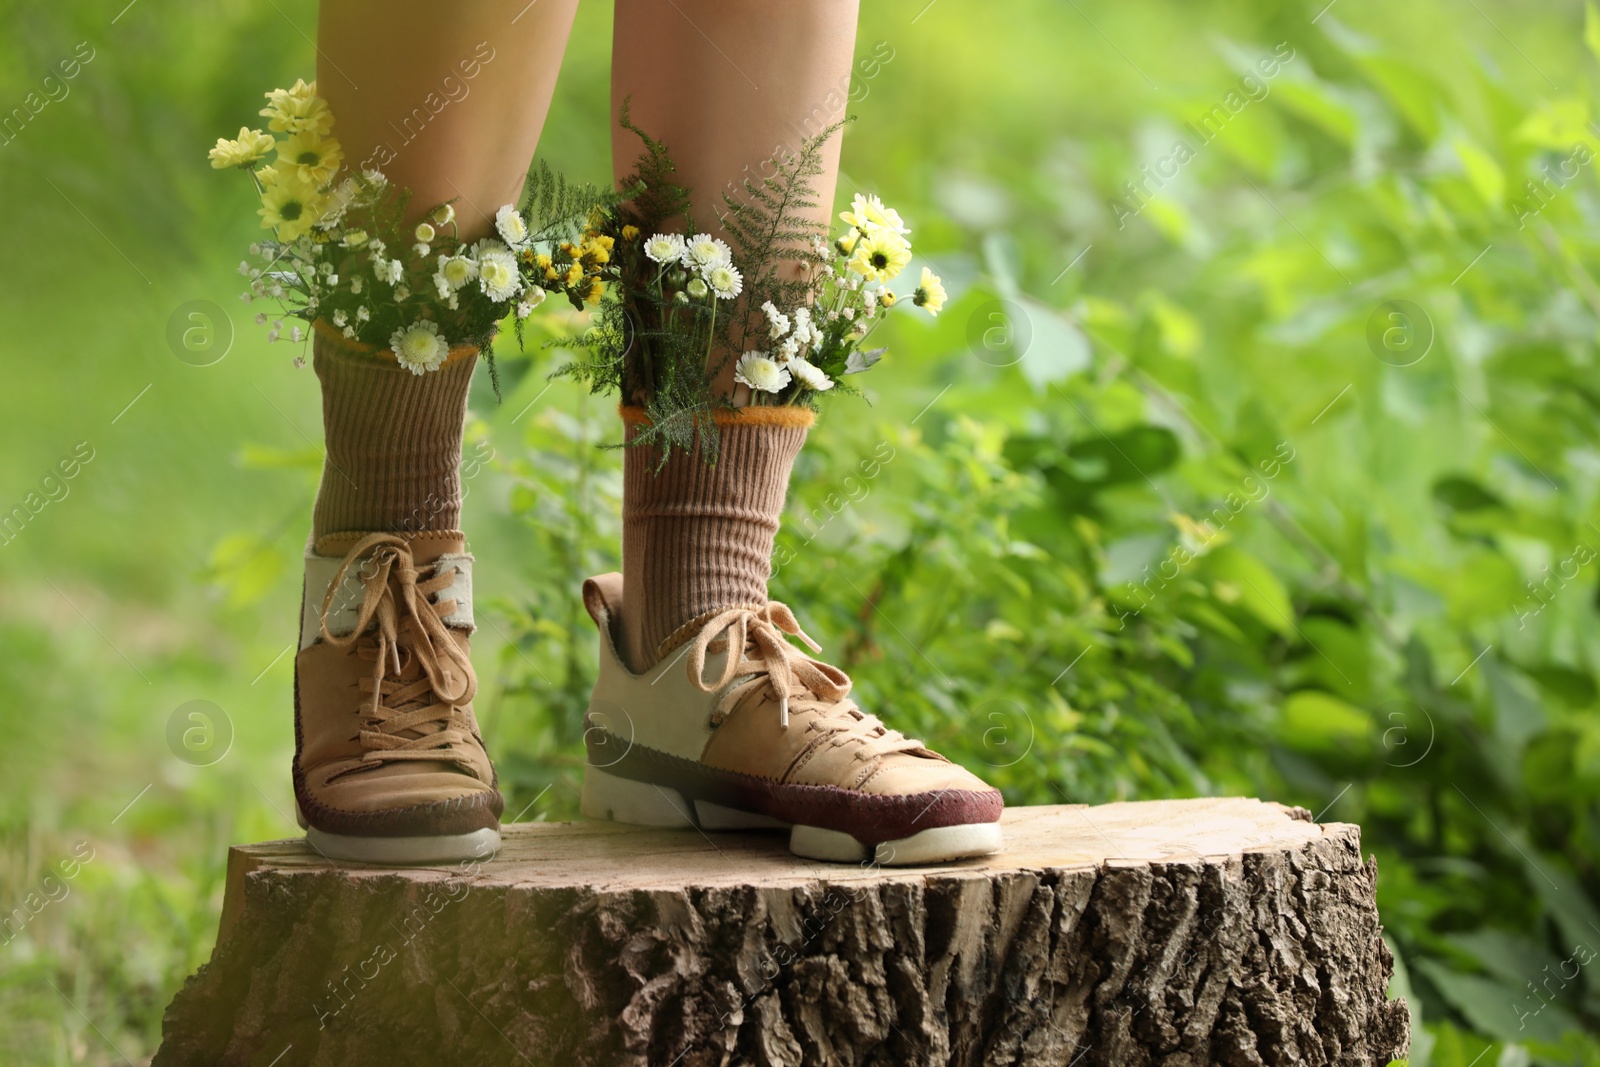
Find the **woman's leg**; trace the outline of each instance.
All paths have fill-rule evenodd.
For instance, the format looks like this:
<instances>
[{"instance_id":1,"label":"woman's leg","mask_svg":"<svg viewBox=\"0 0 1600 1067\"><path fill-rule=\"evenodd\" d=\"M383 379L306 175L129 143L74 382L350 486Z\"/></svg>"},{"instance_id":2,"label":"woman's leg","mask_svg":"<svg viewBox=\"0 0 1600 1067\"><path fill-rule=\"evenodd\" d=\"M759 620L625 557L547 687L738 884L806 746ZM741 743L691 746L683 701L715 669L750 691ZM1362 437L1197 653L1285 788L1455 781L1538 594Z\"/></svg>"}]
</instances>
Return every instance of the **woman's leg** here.
<instances>
[{"instance_id":1,"label":"woman's leg","mask_svg":"<svg viewBox=\"0 0 1600 1067\"><path fill-rule=\"evenodd\" d=\"M445 201L455 201L458 230L468 241L490 233L495 210L517 200L546 116L577 0L539 0L523 9L499 4L444 5L420 0L326 0L319 14L318 90L329 101L348 170L376 167L395 185L412 191L411 210L416 216ZM474 360L468 359L421 377L362 359L337 358L344 345L318 343L317 369L323 388L327 457L315 517L315 535L344 531L450 529L459 522L460 491L457 473L465 399Z\"/></svg>"},{"instance_id":2,"label":"woman's leg","mask_svg":"<svg viewBox=\"0 0 1600 1067\"><path fill-rule=\"evenodd\" d=\"M739 192L741 179L770 173L769 163L844 117L856 32L857 0L809 0L803 3L760 3L753 0L617 0L613 60L613 111L628 100L634 123L669 147L680 182L690 190L695 226L718 235L723 191ZM792 464L806 433L803 425L720 426L721 457L709 470L696 455L677 453L659 473L644 449L625 451L624 538L624 652L636 671L656 662L663 642L690 621L731 604L765 603L773 542ZM812 216L819 221L830 219L838 172L840 139L836 134L826 146ZM619 178L628 174L641 147L633 133L613 128L614 167ZM715 391L740 403L748 400L748 388L734 387L732 359L714 352L721 365Z\"/></svg>"},{"instance_id":3,"label":"woman's leg","mask_svg":"<svg viewBox=\"0 0 1600 1067\"><path fill-rule=\"evenodd\" d=\"M792 3L769 3L750 0L616 0L612 84L613 113L628 99L635 124L670 148L681 183L691 190L695 225L718 236L723 191L738 193L743 177L759 180L773 158L799 149L801 142L845 117L856 32L858 0L808 0ZM839 166L840 138L835 134L823 151L823 173L814 180L817 206L809 213L820 222L831 218ZM613 125L613 165L619 179L628 174L641 148L634 134ZM720 371L716 390L740 403L749 400L747 388L735 393L732 360L726 360Z\"/></svg>"},{"instance_id":4,"label":"woman's leg","mask_svg":"<svg viewBox=\"0 0 1600 1067\"><path fill-rule=\"evenodd\" d=\"M415 0L326 0L320 7L318 30L318 89L333 111L348 168L380 168L393 183L411 190L416 214L455 199L461 235L468 240L488 234L496 208L517 200L545 120L578 0L537 0L520 9L518 4L445 4Z\"/></svg>"},{"instance_id":5,"label":"woman's leg","mask_svg":"<svg viewBox=\"0 0 1600 1067\"><path fill-rule=\"evenodd\" d=\"M679 451L658 469L654 447L625 450L623 574L598 577L585 586L585 603L598 624L620 634L631 675L603 642L595 702L586 733L594 762L585 775L583 809L587 814L652 824L729 828L791 824L791 852L834 861L916 864L987 854L1000 848L1002 796L971 774L885 726L848 699L850 680L841 670L803 656L787 636L798 632L794 617L767 599L772 550L791 470L811 423L811 411L792 404L718 410L716 463ZM630 96L636 124L666 144L692 197L696 227L712 231L724 188L768 171L762 164L844 117L855 28L856 0L767 3L744 0L617 0L614 106ZM831 217L839 149L838 139L827 145L814 219ZM618 170L625 174L639 147L623 132L614 139ZM718 391L740 401L726 369ZM632 437L645 412L624 409Z\"/></svg>"},{"instance_id":6,"label":"woman's leg","mask_svg":"<svg viewBox=\"0 0 1600 1067\"><path fill-rule=\"evenodd\" d=\"M473 627L471 561L460 531L460 454L466 398L477 353L464 347L441 367L419 376L322 328L314 336L314 363L322 388L326 457L307 556L299 655L296 660L296 800L311 844L329 856L378 862L432 862L485 856L498 847L498 818L504 805L471 708L476 685L467 642ZM490 233L495 209L518 199L548 108L577 0L539 0L518 11L515 5L421 3L417 0L326 0L319 18L319 94L329 101L347 169L380 169L394 186L410 191L414 216L454 200L459 235L470 240Z\"/></svg>"}]
</instances>

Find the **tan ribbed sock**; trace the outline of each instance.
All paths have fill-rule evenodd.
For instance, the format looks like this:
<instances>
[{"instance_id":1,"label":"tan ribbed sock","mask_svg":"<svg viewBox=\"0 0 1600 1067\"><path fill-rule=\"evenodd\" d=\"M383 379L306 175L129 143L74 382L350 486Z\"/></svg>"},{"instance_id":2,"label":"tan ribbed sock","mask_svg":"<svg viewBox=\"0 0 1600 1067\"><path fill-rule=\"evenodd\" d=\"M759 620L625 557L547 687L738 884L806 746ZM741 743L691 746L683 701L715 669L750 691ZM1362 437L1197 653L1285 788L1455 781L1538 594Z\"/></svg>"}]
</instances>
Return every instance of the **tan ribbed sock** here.
<instances>
[{"instance_id":1,"label":"tan ribbed sock","mask_svg":"<svg viewBox=\"0 0 1600 1067\"><path fill-rule=\"evenodd\" d=\"M340 338L323 323L318 323L313 342L315 369L322 387L326 456L314 513L314 537L343 532L405 532L458 529L461 503L459 470L467 394L478 349L465 346L454 348L441 368L415 376L386 352Z\"/></svg>"},{"instance_id":2,"label":"tan ribbed sock","mask_svg":"<svg viewBox=\"0 0 1600 1067\"><path fill-rule=\"evenodd\" d=\"M650 669L672 646L668 638L688 637L678 631L709 612L733 606L766 604L773 546L793 464L815 416L808 409L787 407L747 407L718 414L719 454L715 466L706 463L698 453L675 452L658 473L659 450L650 446L624 449L623 532L623 653L635 673ZM646 420L642 409L623 407L622 413L630 442Z\"/></svg>"}]
</instances>

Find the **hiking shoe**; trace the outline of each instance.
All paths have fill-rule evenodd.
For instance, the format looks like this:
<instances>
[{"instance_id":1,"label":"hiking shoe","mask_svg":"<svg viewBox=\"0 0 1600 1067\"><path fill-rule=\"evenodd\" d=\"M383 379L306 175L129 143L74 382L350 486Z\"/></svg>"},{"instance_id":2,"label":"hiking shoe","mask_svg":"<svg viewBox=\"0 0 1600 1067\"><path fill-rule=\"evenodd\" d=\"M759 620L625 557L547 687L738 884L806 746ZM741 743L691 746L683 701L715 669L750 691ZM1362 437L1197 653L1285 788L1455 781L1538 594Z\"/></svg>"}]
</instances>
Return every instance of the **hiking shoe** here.
<instances>
[{"instance_id":1,"label":"hiking shoe","mask_svg":"<svg viewBox=\"0 0 1600 1067\"><path fill-rule=\"evenodd\" d=\"M667 654L643 675L630 672L618 652L623 585L619 573L587 580L583 599L600 632L600 669L585 725L587 756L581 808L586 816L647 825L712 829L789 828L793 854L827 861L917 865L991 854L1001 849L1002 795L966 770L883 724L847 698L851 683L845 672L803 654L785 636L793 635L817 652L786 606L778 602L729 608L696 620L666 642Z\"/></svg>"},{"instance_id":2,"label":"hiking shoe","mask_svg":"<svg viewBox=\"0 0 1600 1067\"><path fill-rule=\"evenodd\" d=\"M503 801L471 708L477 682L469 657L468 635L472 632L471 556L465 553L463 534L451 531L409 535L348 533L323 536L307 553L301 640L295 668L296 752L293 774L298 816L311 845L326 857L384 864L422 864L491 855L500 845L498 827Z\"/></svg>"}]
</instances>

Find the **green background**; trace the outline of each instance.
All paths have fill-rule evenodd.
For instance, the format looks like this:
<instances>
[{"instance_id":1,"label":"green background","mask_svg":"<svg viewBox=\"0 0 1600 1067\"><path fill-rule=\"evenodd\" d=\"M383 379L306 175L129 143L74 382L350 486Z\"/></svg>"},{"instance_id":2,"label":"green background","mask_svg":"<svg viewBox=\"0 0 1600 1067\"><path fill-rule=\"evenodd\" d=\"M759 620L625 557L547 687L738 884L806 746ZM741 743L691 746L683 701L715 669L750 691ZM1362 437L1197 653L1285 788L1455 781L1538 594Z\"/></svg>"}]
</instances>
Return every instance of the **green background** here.
<instances>
[{"instance_id":1,"label":"green background","mask_svg":"<svg viewBox=\"0 0 1600 1067\"><path fill-rule=\"evenodd\" d=\"M1594 99L1600 86L1600 23L1576 1L1437 0L1280 3L918 0L865 5L858 53L893 56L858 82L840 192L876 191L901 211L952 293L938 320L898 315L863 399L835 398L799 464L772 588L855 679L862 704L984 774L1015 804L1214 794L1253 794L1359 824L1380 865L1379 906L1417 1024L1416 1064L1600 1063L1600 846L1596 606L1600 463ZM205 149L253 118L263 90L313 72L314 5L298 0L182 6L96 2L4 5L0 109L18 107L84 41L94 58L0 150L0 512L30 510L0 556L0 913L22 905L65 860L92 856L0 955L0 1060L12 1063L137 1063L155 1050L162 1006L212 948L227 845L292 835L290 657L299 600L298 565L320 462L316 381L249 320L235 266L259 231L245 181L207 168ZM478 711L507 788L508 818L572 818L594 641L576 596L581 578L616 565L620 481L612 403L546 377L563 356L501 340L504 403L478 381L469 424L466 519L479 572ZM609 4L583 3L540 154L569 176L607 180ZM168 344L169 324L191 300L225 309L209 350ZM1249 97L1240 79L1273 51L1291 57ZM1185 128L1220 106L1228 118L1214 139ZM45 481L76 450L93 457L65 482Z\"/></svg>"}]
</instances>

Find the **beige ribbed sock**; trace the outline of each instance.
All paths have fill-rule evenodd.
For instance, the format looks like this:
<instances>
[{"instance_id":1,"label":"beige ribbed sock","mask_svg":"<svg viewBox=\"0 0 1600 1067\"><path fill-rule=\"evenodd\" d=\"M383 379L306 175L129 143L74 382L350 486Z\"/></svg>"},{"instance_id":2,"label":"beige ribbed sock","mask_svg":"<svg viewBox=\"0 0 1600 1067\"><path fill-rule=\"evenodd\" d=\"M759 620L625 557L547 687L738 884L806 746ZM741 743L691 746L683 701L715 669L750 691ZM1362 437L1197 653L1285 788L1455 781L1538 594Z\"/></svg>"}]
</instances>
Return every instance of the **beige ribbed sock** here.
<instances>
[{"instance_id":1,"label":"beige ribbed sock","mask_svg":"<svg viewBox=\"0 0 1600 1067\"><path fill-rule=\"evenodd\" d=\"M623 653L634 672L647 670L690 633L688 624L712 612L735 605L765 605L774 543L792 466L815 416L807 409L792 407L748 407L718 414L719 454L715 466L706 463L698 453L675 452L658 473L659 451L651 446L624 449L623 529ZM642 409L623 407L622 413L630 442L646 420Z\"/></svg>"},{"instance_id":2,"label":"beige ribbed sock","mask_svg":"<svg viewBox=\"0 0 1600 1067\"><path fill-rule=\"evenodd\" d=\"M314 511L313 536L345 532L406 532L458 529L461 503L459 470L467 394L476 358L476 347L455 347L441 368L417 376L398 364L390 353L340 338L321 322L314 333L314 366L322 387L326 458Z\"/></svg>"}]
</instances>

